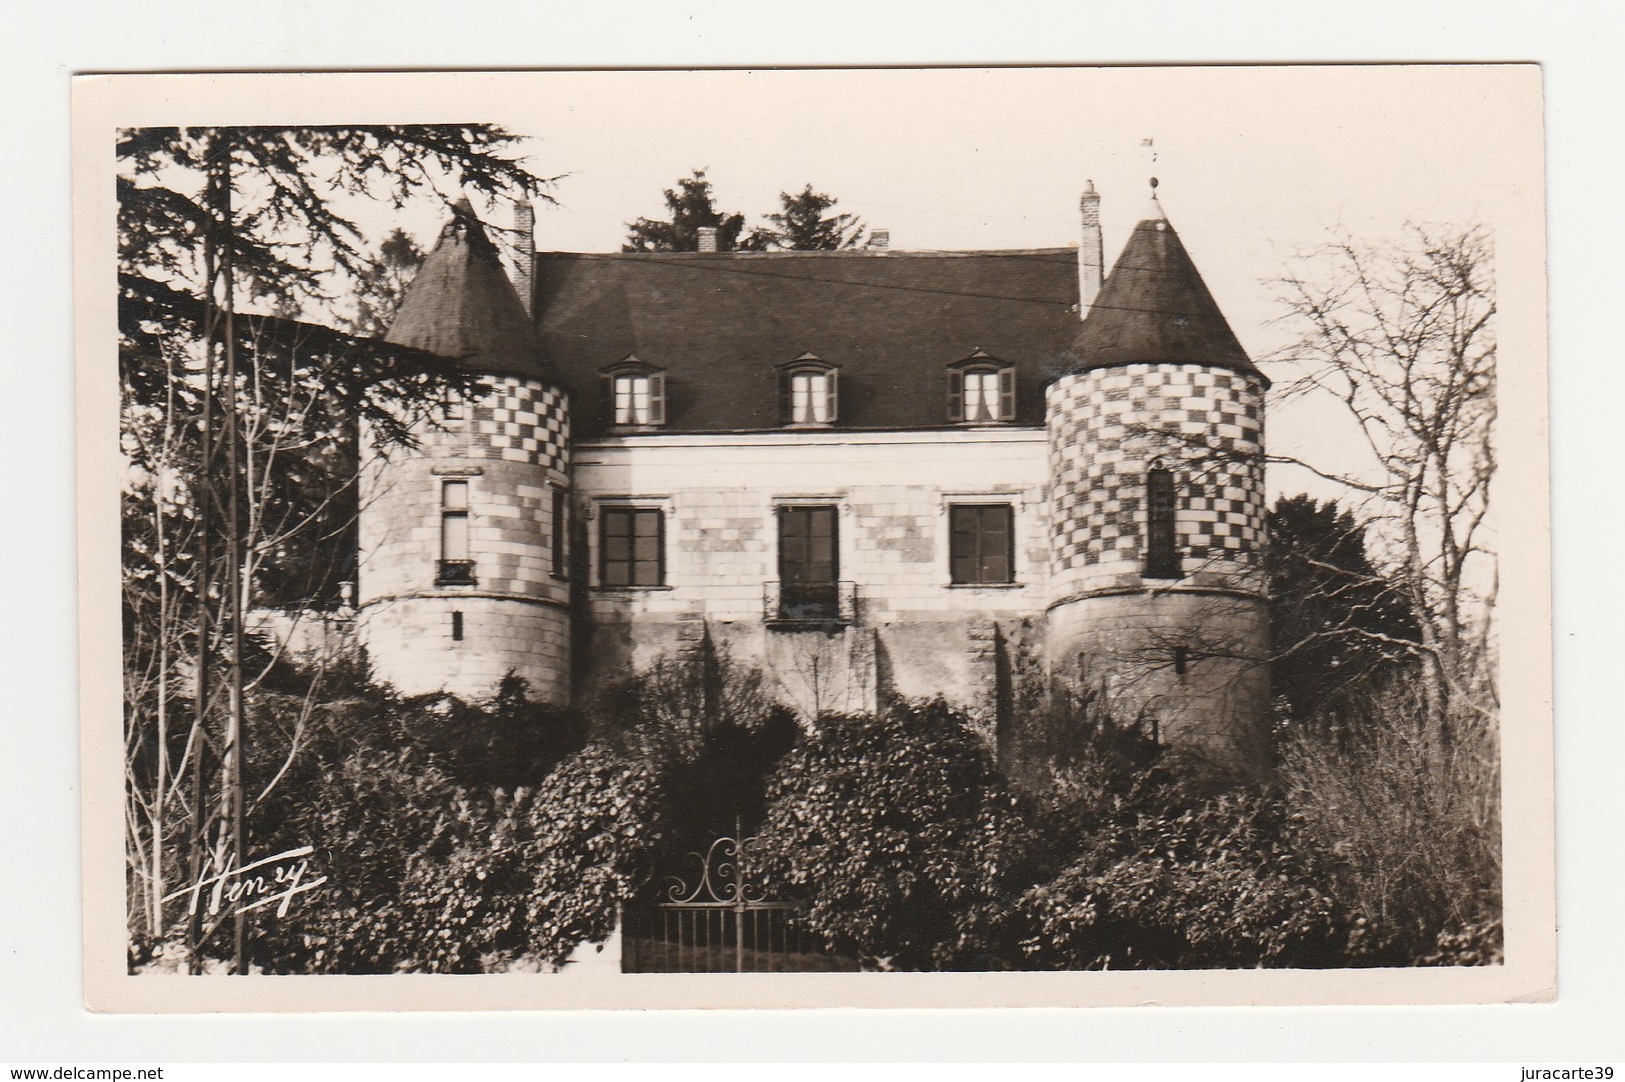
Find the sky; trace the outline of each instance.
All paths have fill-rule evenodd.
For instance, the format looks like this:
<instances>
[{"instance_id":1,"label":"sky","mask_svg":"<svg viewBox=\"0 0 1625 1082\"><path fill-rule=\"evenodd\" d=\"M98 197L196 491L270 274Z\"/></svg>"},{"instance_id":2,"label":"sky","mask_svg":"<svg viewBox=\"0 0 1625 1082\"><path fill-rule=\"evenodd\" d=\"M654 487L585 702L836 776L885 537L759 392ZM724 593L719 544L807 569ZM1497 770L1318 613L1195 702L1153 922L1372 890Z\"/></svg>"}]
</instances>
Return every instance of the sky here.
<instances>
[{"instance_id":1,"label":"sky","mask_svg":"<svg viewBox=\"0 0 1625 1082\"><path fill-rule=\"evenodd\" d=\"M497 123L524 137L522 150L533 171L558 178L536 213L540 250L615 251L636 216L663 214L662 191L695 168L707 169L720 210L743 211L751 223L778 206L778 193L810 183L871 226L889 229L893 250L1058 247L1078 242L1078 194L1090 179L1100 191L1108 266L1149 204L1149 177L1159 177L1158 198L1244 346L1255 359L1266 357L1286 339L1268 283L1297 255L1338 234L1378 242L1401 234L1406 222L1484 225L1540 231L1539 75L1534 67L1455 66L940 69L552 73L450 77L447 84L403 83L389 119L475 119ZM1282 403L1271 416L1272 452L1311 457L1327 468L1359 472L1362 466L1333 409ZM433 199L397 213L378 206L358 213L369 232L399 225L431 243L442 212ZM1274 468L1271 490L1336 494L1301 470Z\"/></svg>"}]
</instances>

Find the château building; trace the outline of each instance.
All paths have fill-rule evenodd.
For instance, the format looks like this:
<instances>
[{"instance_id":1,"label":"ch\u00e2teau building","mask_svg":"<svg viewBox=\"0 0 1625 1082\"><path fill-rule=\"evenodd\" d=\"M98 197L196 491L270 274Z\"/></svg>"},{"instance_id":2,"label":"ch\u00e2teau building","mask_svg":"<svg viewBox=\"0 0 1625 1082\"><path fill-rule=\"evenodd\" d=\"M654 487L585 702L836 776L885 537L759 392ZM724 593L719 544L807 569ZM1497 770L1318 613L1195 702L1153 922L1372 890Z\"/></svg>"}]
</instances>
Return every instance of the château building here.
<instances>
[{"instance_id":1,"label":"ch\u00e2teau building","mask_svg":"<svg viewBox=\"0 0 1625 1082\"><path fill-rule=\"evenodd\" d=\"M1150 718L1162 739L1246 773L1259 768L1258 731L1268 703L1268 622L1259 561L1264 528L1263 408L1268 382L1247 357L1155 197L1106 274L1097 193L1085 190L1076 248L915 253L890 249L881 233L865 250L753 254L715 251L714 233L693 253L536 253L525 207L516 287L483 227L465 207L454 215L408 291L388 338L477 369L489 388L421 429L418 450L374 458L365 470L356 626L374 675L404 691L487 695L509 671L524 677L534 695L558 703L703 642L763 669L769 690L802 714L873 709L888 696L946 696L1000 737L1017 679L1105 686L1115 706Z\"/></svg>"}]
</instances>

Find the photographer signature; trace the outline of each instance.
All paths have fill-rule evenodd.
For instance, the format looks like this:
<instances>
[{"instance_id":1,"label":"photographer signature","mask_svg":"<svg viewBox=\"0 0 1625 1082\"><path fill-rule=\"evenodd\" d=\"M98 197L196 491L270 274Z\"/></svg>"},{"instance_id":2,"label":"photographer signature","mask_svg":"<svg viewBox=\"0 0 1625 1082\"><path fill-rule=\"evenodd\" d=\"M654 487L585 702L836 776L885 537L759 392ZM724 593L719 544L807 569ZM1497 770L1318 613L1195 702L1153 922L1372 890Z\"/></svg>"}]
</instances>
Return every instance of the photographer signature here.
<instances>
[{"instance_id":1,"label":"photographer signature","mask_svg":"<svg viewBox=\"0 0 1625 1082\"><path fill-rule=\"evenodd\" d=\"M202 877L194 884L165 896L165 901L190 894L189 914L196 913L204 887L209 887L208 915L219 914L223 905L236 905L233 915L277 903L277 917L285 916L295 895L312 890L327 882L326 876L306 882L304 878L308 869L308 856L315 850L309 845L293 849L235 868Z\"/></svg>"}]
</instances>

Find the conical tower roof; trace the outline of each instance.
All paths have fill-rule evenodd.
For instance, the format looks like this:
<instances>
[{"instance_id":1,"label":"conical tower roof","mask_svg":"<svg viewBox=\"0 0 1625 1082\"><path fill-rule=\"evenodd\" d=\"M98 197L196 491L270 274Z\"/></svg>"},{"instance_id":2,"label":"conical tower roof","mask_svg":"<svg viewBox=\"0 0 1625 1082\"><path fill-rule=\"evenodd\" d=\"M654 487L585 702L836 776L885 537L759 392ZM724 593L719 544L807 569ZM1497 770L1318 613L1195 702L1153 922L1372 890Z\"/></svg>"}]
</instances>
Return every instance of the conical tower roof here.
<instances>
[{"instance_id":1,"label":"conical tower roof","mask_svg":"<svg viewBox=\"0 0 1625 1082\"><path fill-rule=\"evenodd\" d=\"M1090 308L1074 343L1075 372L1135 363L1177 363L1200 364L1259 374L1228 324L1155 197L1150 208L1136 227Z\"/></svg>"},{"instance_id":2,"label":"conical tower roof","mask_svg":"<svg viewBox=\"0 0 1625 1082\"><path fill-rule=\"evenodd\" d=\"M496 249L466 202L460 202L411 284L385 340L436 354L479 372L534 377L549 377L537 335L514 287L501 264Z\"/></svg>"}]
</instances>

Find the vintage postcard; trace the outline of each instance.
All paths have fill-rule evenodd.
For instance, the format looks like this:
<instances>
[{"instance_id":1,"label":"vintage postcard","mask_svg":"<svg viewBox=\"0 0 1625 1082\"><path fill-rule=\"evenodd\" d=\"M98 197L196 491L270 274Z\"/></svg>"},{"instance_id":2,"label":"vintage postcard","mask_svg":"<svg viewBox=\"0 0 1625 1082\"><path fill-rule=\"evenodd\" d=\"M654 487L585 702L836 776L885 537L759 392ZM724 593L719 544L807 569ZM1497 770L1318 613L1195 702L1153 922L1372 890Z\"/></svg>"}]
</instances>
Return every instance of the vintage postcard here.
<instances>
[{"instance_id":1,"label":"vintage postcard","mask_svg":"<svg viewBox=\"0 0 1625 1082\"><path fill-rule=\"evenodd\" d=\"M1542 87L1534 65L1346 66L81 76L74 89L86 1000L101 1011L452 1010L673 1007L1401 1004L1542 1001L1556 996L1548 532Z\"/></svg>"}]
</instances>

